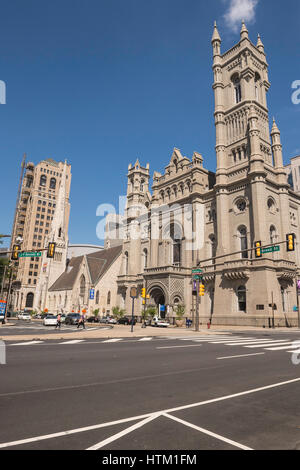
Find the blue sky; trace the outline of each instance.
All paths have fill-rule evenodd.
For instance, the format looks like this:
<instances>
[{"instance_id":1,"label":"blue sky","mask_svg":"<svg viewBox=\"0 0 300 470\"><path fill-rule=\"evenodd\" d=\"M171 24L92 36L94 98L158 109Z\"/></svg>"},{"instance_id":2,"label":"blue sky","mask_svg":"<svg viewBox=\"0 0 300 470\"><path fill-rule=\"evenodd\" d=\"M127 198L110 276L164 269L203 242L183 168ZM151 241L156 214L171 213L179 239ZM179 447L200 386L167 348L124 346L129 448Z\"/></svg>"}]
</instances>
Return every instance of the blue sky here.
<instances>
[{"instance_id":1,"label":"blue sky","mask_svg":"<svg viewBox=\"0 0 300 470\"><path fill-rule=\"evenodd\" d=\"M261 34L270 67L270 80L272 84L268 97L270 117L275 116L282 135L285 164L293 156L300 153L300 105L293 105L291 99L291 83L300 79L299 54L300 0L275 1L271 0L154 0L53 0L49 2L42 0L16 0L9 2L1 0L0 41L0 80L5 81L7 88L7 104L0 106L0 138L1 172L0 203L1 222L0 233L10 233L12 223L22 154L26 151L28 161L38 162L43 159L68 160L72 165L71 212L69 237L71 243L100 243L96 235L96 227L100 217L95 217L98 205L104 203L118 205L118 197L126 193L126 176L128 164L139 158L142 164L150 163L150 171L163 171L169 161L174 147L180 148L184 155L191 157L195 150L203 154L205 167L215 172L215 133L213 117L212 65L211 40L214 19L218 21L219 31L222 37L222 51L229 49L239 40L240 21L244 16L252 41L256 43L257 33Z\"/></svg>"}]
</instances>

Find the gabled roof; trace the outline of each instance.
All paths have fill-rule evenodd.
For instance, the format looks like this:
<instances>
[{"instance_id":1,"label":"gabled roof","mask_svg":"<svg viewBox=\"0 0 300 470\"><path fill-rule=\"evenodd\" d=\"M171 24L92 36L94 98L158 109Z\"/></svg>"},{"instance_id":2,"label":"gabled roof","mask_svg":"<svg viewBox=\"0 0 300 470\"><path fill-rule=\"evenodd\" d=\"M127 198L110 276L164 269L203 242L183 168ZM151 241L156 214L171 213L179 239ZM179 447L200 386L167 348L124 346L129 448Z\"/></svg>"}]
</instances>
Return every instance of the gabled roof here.
<instances>
[{"instance_id":1,"label":"gabled roof","mask_svg":"<svg viewBox=\"0 0 300 470\"><path fill-rule=\"evenodd\" d=\"M74 286L79 272L82 261L86 259L92 285L95 285L98 281L107 271L122 252L122 244L114 247L96 252L83 256L72 258L66 270L55 282L50 288L49 291L71 290Z\"/></svg>"}]
</instances>

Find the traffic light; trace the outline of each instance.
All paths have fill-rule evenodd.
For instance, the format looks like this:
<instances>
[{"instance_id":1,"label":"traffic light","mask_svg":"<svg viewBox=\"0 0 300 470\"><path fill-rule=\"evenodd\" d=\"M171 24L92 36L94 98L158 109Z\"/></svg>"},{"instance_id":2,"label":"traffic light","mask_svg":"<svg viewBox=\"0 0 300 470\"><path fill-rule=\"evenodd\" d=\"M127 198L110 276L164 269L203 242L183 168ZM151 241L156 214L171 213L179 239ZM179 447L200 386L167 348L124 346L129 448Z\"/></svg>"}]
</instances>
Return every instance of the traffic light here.
<instances>
[{"instance_id":1,"label":"traffic light","mask_svg":"<svg viewBox=\"0 0 300 470\"><path fill-rule=\"evenodd\" d=\"M11 256L11 260L15 260L15 261L19 259L19 253L21 250L21 246L19 245L13 245L13 250Z\"/></svg>"},{"instance_id":2,"label":"traffic light","mask_svg":"<svg viewBox=\"0 0 300 470\"><path fill-rule=\"evenodd\" d=\"M141 296L144 300L146 297L146 289L144 288L142 288L141 295Z\"/></svg>"},{"instance_id":3,"label":"traffic light","mask_svg":"<svg viewBox=\"0 0 300 470\"><path fill-rule=\"evenodd\" d=\"M204 296L205 294L205 288L204 284L201 283L199 287L199 296Z\"/></svg>"},{"instance_id":4,"label":"traffic light","mask_svg":"<svg viewBox=\"0 0 300 470\"><path fill-rule=\"evenodd\" d=\"M261 247L262 245L261 241L256 241L254 245L255 245L255 254L256 258L258 258L262 257L262 251Z\"/></svg>"},{"instance_id":5,"label":"traffic light","mask_svg":"<svg viewBox=\"0 0 300 470\"><path fill-rule=\"evenodd\" d=\"M48 244L47 257L48 258L54 258L55 252L56 244L55 242L51 242Z\"/></svg>"},{"instance_id":6,"label":"traffic light","mask_svg":"<svg viewBox=\"0 0 300 470\"><path fill-rule=\"evenodd\" d=\"M295 251L295 234L288 234L286 235L287 247L287 251L290 252Z\"/></svg>"}]
</instances>

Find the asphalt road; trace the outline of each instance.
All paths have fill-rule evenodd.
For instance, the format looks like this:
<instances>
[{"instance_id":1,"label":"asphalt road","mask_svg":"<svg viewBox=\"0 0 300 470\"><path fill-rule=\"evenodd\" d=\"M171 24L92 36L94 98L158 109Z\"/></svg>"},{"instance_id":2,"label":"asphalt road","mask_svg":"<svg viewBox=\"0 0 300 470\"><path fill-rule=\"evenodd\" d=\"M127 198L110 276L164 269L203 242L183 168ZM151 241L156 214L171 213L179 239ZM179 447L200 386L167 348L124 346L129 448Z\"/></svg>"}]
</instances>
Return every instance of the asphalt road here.
<instances>
[{"instance_id":1,"label":"asphalt road","mask_svg":"<svg viewBox=\"0 0 300 470\"><path fill-rule=\"evenodd\" d=\"M148 450L300 449L300 365L293 364L289 346L276 351L271 348L300 339L300 333L271 333L236 332L231 335L224 333L224 337L194 340L155 338L148 340L123 339L118 341L88 340L78 343L50 341L28 345L14 342L6 342L7 365L0 365L0 449L61 449Z\"/></svg>"}]
</instances>

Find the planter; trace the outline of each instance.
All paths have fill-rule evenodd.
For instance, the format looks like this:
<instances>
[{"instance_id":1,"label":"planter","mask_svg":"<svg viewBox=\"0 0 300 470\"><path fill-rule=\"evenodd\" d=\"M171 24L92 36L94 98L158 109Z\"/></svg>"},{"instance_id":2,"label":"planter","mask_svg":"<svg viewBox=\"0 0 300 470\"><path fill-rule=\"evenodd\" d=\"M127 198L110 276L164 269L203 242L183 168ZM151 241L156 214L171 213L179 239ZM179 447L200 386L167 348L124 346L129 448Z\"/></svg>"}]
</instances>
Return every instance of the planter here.
<instances>
[{"instance_id":1,"label":"planter","mask_svg":"<svg viewBox=\"0 0 300 470\"><path fill-rule=\"evenodd\" d=\"M184 323L184 320L182 319L177 319L176 318L175 323L177 327L182 327Z\"/></svg>"}]
</instances>

